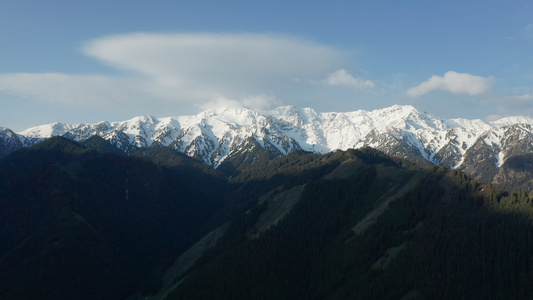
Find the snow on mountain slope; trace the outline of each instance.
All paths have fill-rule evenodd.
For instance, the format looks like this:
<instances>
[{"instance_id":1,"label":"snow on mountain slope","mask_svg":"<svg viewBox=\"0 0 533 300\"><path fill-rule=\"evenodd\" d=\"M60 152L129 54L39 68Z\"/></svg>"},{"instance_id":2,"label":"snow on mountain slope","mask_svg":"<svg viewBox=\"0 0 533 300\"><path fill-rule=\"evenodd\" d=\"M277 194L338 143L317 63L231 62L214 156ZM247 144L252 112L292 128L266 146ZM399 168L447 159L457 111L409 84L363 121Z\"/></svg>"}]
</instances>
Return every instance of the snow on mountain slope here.
<instances>
[{"instance_id":1,"label":"snow on mountain slope","mask_svg":"<svg viewBox=\"0 0 533 300\"><path fill-rule=\"evenodd\" d=\"M23 143L25 139L23 137L19 136L9 129L8 128L0 127L0 156L2 156L14 151L19 148L24 146L24 143Z\"/></svg>"},{"instance_id":2,"label":"snow on mountain slope","mask_svg":"<svg viewBox=\"0 0 533 300\"><path fill-rule=\"evenodd\" d=\"M444 120L410 106L395 105L391 107L372 111L334 112L320 113L310 108L298 108L291 106L279 107L268 112L260 113L244 108L232 108L208 110L197 115L161 118L142 116L120 122L102 122L94 124L70 124L57 123L30 128L17 135L26 141L25 146L48 137L59 135L76 140L83 140L95 135L99 135L129 153L141 147L160 146L169 146L190 156L198 158L209 164L217 166L230 156L248 151L257 145L269 149L279 155L288 154L293 148L320 153L369 146L379 149L389 154L423 163L428 163L466 170L479 165L497 169L502 165L506 157L533 150L533 119L526 117L511 117L488 123L481 120L454 119Z\"/></svg>"}]
</instances>

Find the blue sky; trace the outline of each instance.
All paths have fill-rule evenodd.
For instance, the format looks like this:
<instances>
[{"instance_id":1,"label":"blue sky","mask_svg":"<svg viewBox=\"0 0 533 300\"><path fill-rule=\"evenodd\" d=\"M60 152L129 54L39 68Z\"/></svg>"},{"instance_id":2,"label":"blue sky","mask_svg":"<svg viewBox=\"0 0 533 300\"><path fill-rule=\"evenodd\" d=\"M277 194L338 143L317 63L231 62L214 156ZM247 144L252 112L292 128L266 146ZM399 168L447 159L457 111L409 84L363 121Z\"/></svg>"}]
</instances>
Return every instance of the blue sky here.
<instances>
[{"instance_id":1,"label":"blue sky","mask_svg":"<svg viewBox=\"0 0 533 300\"><path fill-rule=\"evenodd\" d=\"M0 5L0 125L18 131L32 126L54 122L83 123L124 120L138 115L173 116L196 113L214 106L239 105L261 110L283 105L314 108L318 111L338 111L371 110L397 104L409 104L443 118L479 118L488 120L511 115L533 115L533 3L529 1L215 1L19 1L3 0Z\"/></svg>"}]
</instances>

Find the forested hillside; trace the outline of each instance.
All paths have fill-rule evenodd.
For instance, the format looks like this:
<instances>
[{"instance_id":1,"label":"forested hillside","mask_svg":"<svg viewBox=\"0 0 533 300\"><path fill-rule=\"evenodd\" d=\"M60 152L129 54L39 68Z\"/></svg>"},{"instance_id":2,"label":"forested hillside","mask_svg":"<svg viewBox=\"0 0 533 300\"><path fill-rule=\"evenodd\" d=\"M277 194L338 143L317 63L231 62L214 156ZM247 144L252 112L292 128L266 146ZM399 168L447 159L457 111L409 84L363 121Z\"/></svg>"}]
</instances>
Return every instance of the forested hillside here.
<instances>
[{"instance_id":1,"label":"forested hillside","mask_svg":"<svg viewBox=\"0 0 533 300\"><path fill-rule=\"evenodd\" d=\"M196 167L197 163L187 157L181 164L188 166L180 169L177 161L173 169L156 165L148 159L105 153L102 147L91 148L57 136L31 148L21 150L0 161L0 299L124 299L136 293L149 294L157 291L163 271L177 255L188 248L222 218L223 211L227 205L226 193L227 183L225 179Z\"/></svg>"},{"instance_id":2,"label":"forested hillside","mask_svg":"<svg viewBox=\"0 0 533 300\"><path fill-rule=\"evenodd\" d=\"M275 224L261 232L257 232L274 201L265 200L259 205L231 223L216 247L207 252L192 270L183 277L166 299L459 299L489 299L493 298L522 299L533 297L533 273L531 267L533 260L533 203L526 193L520 192L509 194L471 180L461 172L438 167L416 170L415 166L402 167L401 162L386 157L373 150L340 152L327 156L304 155L317 167L299 170L303 177L297 177L275 193L281 193L298 184L305 185L291 211ZM263 170L277 170L277 176L304 165L302 156L299 160L287 157L285 161L278 160Z\"/></svg>"},{"instance_id":3,"label":"forested hillside","mask_svg":"<svg viewBox=\"0 0 533 300\"><path fill-rule=\"evenodd\" d=\"M238 161L222 170L217 170L199 161L165 147L142 148L129 156L117 151L106 141L97 137L78 143L56 136L30 148L21 149L0 160L0 299L205 299L489 299L493 298L520 299L533 297L533 202L526 192L505 192L492 185L479 184L460 171L437 167L423 168L370 148L317 154L297 150L272 161L266 152L254 155L263 159ZM518 159L503 166L520 172L524 168ZM224 176L224 171L233 174L231 178Z\"/></svg>"}]
</instances>

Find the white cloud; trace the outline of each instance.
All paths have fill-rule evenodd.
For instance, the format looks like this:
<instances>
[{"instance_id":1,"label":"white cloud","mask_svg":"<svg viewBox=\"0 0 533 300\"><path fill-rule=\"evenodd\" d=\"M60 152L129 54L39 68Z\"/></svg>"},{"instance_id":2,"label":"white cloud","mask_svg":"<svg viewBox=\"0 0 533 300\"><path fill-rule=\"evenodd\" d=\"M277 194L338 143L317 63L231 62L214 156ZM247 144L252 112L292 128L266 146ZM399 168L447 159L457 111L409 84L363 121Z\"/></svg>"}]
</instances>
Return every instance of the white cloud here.
<instances>
[{"instance_id":1,"label":"white cloud","mask_svg":"<svg viewBox=\"0 0 533 300\"><path fill-rule=\"evenodd\" d=\"M220 95L216 95L212 100L201 105L200 107L205 110L213 109L214 110L223 110L226 108L232 108L236 109L245 107L253 110L260 111L267 110L273 108L273 106L280 104L279 100L273 96L264 94L258 94L260 95L249 96L245 96L240 100L231 99Z\"/></svg>"},{"instance_id":2,"label":"white cloud","mask_svg":"<svg viewBox=\"0 0 533 300\"><path fill-rule=\"evenodd\" d=\"M308 74L320 74L333 64L339 63L341 53L329 47L314 44L291 37L265 35L237 34L131 34L126 35L106 37L89 42L83 48L84 53L103 61L112 66L126 70L130 70L159 79L166 79L171 78L179 82L189 82L198 80L233 84L240 81L243 85L257 82L262 85L265 80L276 80L296 77Z\"/></svg>"},{"instance_id":3,"label":"white cloud","mask_svg":"<svg viewBox=\"0 0 533 300\"><path fill-rule=\"evenodd\" d=\"M287 36L252 34L163 34L137 33L104 37L87 42L82 48L83 53L125 73L121 76L87 75L78 75L55 73L16 74L12 73L0 74L0 91L32 98L44 102L73 104L96 108L109 108L114 105L148 103L160 105L167 108L176 107L199 107L215 99L218 95L237 100L244 104L259 107L267 107L277 101L274 96L264 96L270 94L281 86L294 84L295 79L320 78L330 70L343 64L344 54L330 47Z\"/></svg>"},{"instance_id":4,"label":"white cloud","mask_svg":"<svg viewBox=\"0 0 533 300\"><path fill-rule=\"evenodd\" d=\"M333 66L340 64L342 53L326 46L314 44L293 37L265 35L238 34L131 34L98 39L87 43L83 49L85 53L117 68L134 72L152 79L155 89L161 96L170 95L180 95L184 93L209 92L211 98L216 94L221 94L227 97L237 98L244 94L260 94L285 84L293 82L295 78L318 77ZM205 101L205 95L201 95L199 101Z\"/></svg>"},{"instance_id":5,"label":"white cloud","mask_svg":"<svg viewBox=\"0 0 533 300\"><path fill-rule=\"evenodd\" d=\"M244 108L244 105L239 101L231 99L226 98L222 96L219 95L214 97L211 101L201 104L200 107L204 110L209 110L222 111L227 108L237 109Z\"/></svg>"},{"instance_id":6,"label":"white cloud","mask_svg":"<svg viewBox=\"0 0 533 300\"><path fill-rule=\"evenodd\" d=\"M331 86L340 86L349 87L357 89L371 89L375 87L375 84L371 81L353 77L353 76L343 69L339 69L328 76L324 83Z\"/></svg>"},{"instance_id":7,"label":"white cloud","mask_svg":"<svg viewBox=\"0 0 533 300\"><path fill-rule=\"evenodd\" d=\"M258 111L261 111L273 108L273 107L281 104L281 102L276 97L272 95L263 94L259 94L257 95L251 96L247 96L243 98L242 103L244 106Z\"/></svg>"},{"instance_id":8,"label":"white cloud","mask_svg":"<svg viewBox=\"0 0 533 300\"><path fill-rule=\"evenodd\" d=\"M473 75L466 73L459 73L452 71L444 73L444 76L440 76L434 75L426 81L408 90L407 94L412 97L418 97L436 90L446 91L455 94L466 94L471 96L485 94L491 90L494 78L490 77L484 77Z\"/></svg>"}]
</instances>

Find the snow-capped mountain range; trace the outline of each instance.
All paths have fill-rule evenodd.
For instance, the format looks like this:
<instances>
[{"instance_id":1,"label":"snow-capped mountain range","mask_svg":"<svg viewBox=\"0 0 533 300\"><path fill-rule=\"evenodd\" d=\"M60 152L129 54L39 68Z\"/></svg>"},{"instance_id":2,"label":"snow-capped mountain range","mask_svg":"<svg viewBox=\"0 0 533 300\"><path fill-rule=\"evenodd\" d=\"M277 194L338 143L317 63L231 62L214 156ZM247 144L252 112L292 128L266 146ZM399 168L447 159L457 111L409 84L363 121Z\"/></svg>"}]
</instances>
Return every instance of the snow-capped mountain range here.
<instances>
[{"instance_id":1,"label":"snow-capped mountain range","mask_svg":"<svg viewBox=\"0 0 533 300\"><path fill-rule=\"evenodd\" d=\"M11 152L20 147L29 146L52 136L62 136L78 141L87 139L94 135L102 137L127 153L131 153L141 147L168 146L216 167L229 157L245 153L258 146L269 150L278 155L288 154L293 148L320 153L325 153L339 149L343 150L368 146L381 150L391 155L409 159L422 164L433 164L465 170L477 177L494 176L507 157L533 152L533 117L512 117L490 122L480 120L452 119L447 120L439 118L410 106L395 106L372 111L334 112L320 113L310 108L281 107L262 113L243 108L232 108L208 110L197 115L160 118L143 116L120 122L102 122L94 124L70 124L56 123L30 128L16 134L6 128L0 128L0 154ZM484 167L483 175L479 170Z\"/></svg>"}]
</instances>

